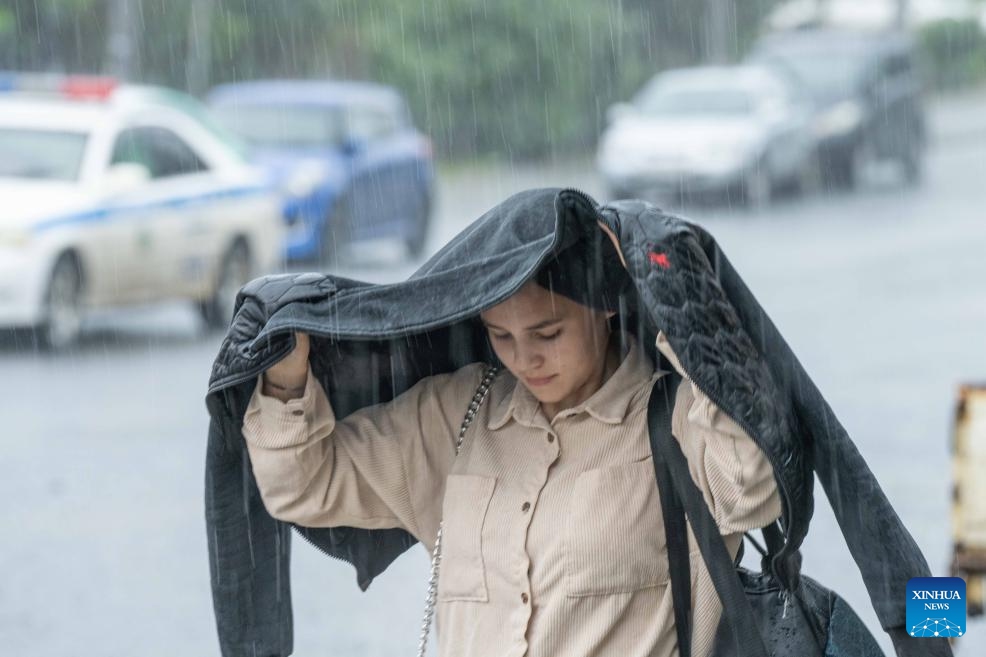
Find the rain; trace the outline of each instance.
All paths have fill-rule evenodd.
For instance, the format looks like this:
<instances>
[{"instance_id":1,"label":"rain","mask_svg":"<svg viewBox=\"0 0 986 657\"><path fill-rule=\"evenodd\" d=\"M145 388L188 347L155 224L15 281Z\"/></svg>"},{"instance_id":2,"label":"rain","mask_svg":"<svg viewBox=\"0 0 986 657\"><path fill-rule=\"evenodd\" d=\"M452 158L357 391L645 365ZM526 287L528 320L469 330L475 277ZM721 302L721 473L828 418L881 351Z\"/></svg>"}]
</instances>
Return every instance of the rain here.
<instances>
[{"instance_id":1,"label":"rain","mask_svg":"<svg viewBox=\"0 0 986 657\"><path fill-rule=\"evenodd\" d=\"M479 216L515 192L534 187L575 187L600 202L641 197L707 228L769 315L845 427L937 577L960 575L969 583L968 627L952 644L956 656L982 655L986 647L981 584L986 562L983 387L986 380L986 2L980 0L457 0L0 0L0 414L7 422L0 438L0 634L6 655L219 655L208 558L224 536L204 523L203 492L209 413L204 403L211 370L243 284L265 274L319 272L380 284L403 281ZM351 565L322 555L299 534L278 528L270 546L241 545L252 564L289 550L290 578L295 654L370 657L410 653L417 644L431 556L415 545L362 593ZM823 490L816 483L814 516L803 549L803 572L843 595L889 655L893 654ZM391 352L394 386L420 374ZM250 523L250 480L243 478L243 513Z\"/></svg>"}]
</instances>

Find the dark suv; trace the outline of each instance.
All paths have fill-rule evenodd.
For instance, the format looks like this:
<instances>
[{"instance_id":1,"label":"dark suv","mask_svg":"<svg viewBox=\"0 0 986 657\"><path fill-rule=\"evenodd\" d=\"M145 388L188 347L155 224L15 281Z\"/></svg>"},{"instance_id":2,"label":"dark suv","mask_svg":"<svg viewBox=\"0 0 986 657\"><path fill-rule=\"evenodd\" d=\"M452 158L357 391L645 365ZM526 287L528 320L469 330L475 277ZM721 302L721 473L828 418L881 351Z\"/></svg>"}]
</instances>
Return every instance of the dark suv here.
<instances>
[{"instance_id":1,"label":"dark suv","mask_svg":"<svg viewBox=\"0 0 986 657\"><path fill-rule=\"evenodd\" d=\"M909 36L893 32L858 32L828 29L814 29L769 34L756 44L749 59L775 68L794 79L811 99L814 107L813 128L823 180L839 186L852 187L858 183L862 168L870 161L891 160L899 162L905 181L915 183L920 179L926 139L926 130L920 83L915 64L915 47Z\"/></svg>"}]
</instances>

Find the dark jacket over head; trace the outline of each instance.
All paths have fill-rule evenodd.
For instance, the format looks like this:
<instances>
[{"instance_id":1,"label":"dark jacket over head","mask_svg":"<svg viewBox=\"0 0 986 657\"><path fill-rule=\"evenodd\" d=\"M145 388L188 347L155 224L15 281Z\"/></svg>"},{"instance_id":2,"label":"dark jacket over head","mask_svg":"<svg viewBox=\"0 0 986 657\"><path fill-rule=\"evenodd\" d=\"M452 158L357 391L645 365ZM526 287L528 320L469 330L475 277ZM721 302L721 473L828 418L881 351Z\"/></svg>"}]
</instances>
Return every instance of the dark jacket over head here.
<instances>
[{"instance_id":1,"label":"dark jacket over head","mask_svg":"<svg viewBox=\"0 0 986 657\"><path fill-rule=\"evenodd\" d=\"M223 655L289 655L293 644L288 562L291 527L270 517L261 501L241 432L243 416L258 375L292 350L295 330L312 335L311 364L339 416L393 398L422 378L479 361L496 362L477 317L481 311L505 300L529 280L548 271L596 268L586 281L607 280L606 289L588 291L587 304L617 309L623 329L635 333L657 363L654 336L663 330L690 378L755 440L772 463L782 500L784 547L772 557L771 569L789 589L799 585L800 548L813 512L813 472L819 476L882 624L891 633L900 654L926 654L934 641L908 641L904 633L906 584L911 577L931 575L926 562L846 432L766 314L707 231L642 201L623 201L601 207L576 190L541 189L516 194L474 221L403 283L376 285L318 273L268 276L249 283L239 294L233 321L214 363L207 398L210 421L206 470L206 514L213 597ZM415 541L405 531L294 527L305 538L326 553L353 564L362 589ZM625 272L596 222L605 222L618 237L627 265ZM562 293L571 295L579 286L568 281Z\"/></svg>"}]
</instances>

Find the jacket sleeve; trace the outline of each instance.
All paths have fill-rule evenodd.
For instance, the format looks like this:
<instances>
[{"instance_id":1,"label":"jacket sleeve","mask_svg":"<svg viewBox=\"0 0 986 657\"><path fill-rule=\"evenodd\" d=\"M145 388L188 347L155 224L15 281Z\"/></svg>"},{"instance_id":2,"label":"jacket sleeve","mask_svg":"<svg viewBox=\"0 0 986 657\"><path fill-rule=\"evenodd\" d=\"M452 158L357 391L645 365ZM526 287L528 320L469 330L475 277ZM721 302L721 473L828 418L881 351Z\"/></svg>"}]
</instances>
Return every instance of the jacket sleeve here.
<instances>
[{"instance_id":1,"label":"jacket sleeve","mask_svg":"<svg viewBox=\"0 0 986 657\"><path fill-rule=\"evenodd\" d=\"M659 333L656 345L682 376L682 383L678 386L672 418L672 431L688 461L691 476L701 491L722 534L727 535L739 533L767 525L781 516L781 502L771 464L762 451L740 426L722 411L687 377L664 335Z\"/></svg>"},{"instance_id":2,"label":"jacket sleeve","mask_svg":"<svg viewBox=\"0 0 986 657\"><path fill-rule=\"evenodd\" d=\"M351 526L369 529L402 528L429 544L421 534L432 530L432 518L441 515L433 507L441 503L441 492L454 456L455 436L469 401L482 376L482 366L475 363L451 374L427 377L393 400L359 410L342 419L336 418L327 395L310 369L303 396L285 403L262 394L259 380L244 416L243 432L262 499L271 515L281 520L309 527Z\"/></svg>"}]
</instances>

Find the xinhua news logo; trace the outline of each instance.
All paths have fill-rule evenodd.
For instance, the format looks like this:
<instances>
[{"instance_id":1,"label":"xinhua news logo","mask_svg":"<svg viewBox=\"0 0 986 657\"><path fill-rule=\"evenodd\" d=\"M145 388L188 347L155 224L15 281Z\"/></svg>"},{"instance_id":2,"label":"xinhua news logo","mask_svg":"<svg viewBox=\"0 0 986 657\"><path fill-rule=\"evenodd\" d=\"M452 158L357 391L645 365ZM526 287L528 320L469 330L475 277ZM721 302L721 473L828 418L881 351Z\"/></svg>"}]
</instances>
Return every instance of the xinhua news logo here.
<instances>
[{"instance_id":1,"label":"xinhua news logo","mask_svg":"<svg viewBox=\"0 0 986 657\"><path fill-rule=\"evenodd\" d=\"M907 586L906 622L910 636L921 638L962 637L966 629L966 584L963 579L954 577L920 577L910 579Z\"/></svg>"}]
</instances>

